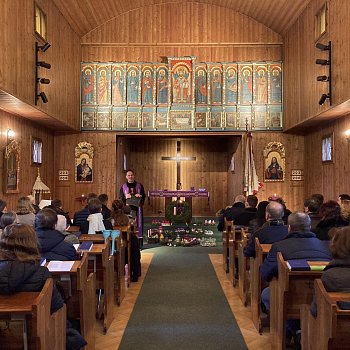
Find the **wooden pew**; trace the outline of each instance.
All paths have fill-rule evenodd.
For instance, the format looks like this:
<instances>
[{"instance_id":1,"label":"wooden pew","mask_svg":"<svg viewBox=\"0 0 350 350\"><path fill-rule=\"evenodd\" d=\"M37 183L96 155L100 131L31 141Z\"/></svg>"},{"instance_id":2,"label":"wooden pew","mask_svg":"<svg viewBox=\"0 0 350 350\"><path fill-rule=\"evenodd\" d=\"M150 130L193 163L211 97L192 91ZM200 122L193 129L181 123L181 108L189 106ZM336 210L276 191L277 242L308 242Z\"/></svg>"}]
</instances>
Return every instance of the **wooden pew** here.
<instances>
[{"instance_id":1,"label":"wooden pew","mask_svg":"<svg viewBox=\"0 0 350 350\"><path fill-rule=\"evenodd\" d=\"M110 255L110 245L104 243L102 244L94 244L89 252L87 252L89 259L93 261L94 265L93 272L96 272L96 288L103 291L103 302L101 303L99 298L97 313L100 317L100 311L103 310L103 328L105 333L107 332L114 318L113 314L114 304L114 257Z\"/></svg>"},{"instance_id":2,"label":"wooden pew","mask_svg":"<svg viewBox=\"0 0 350 350\"><path fill-rule=\"evenodd\" d=\"M235 287L237 286L238 278L237 279L238 271L238 245L242 240L242 227L233 225L232 230L232 240L230 240L229 251L229 277L232 282L233 286Z\"/></svg>"},{"instance_id":3,"label":"wooden pew","mask_svg":"<svg viewBox=\"0 0 350 350\"><path fill-rule=\"evenodd\" d=\"M27 349L27 344L29 349L42 350L50 349L51 350L62 350L66 349L66 308L65 304L62 308L51 315L50 312L53 285L53 281L50 277L46 282L41 292L21 292L10 295L0 295L0 319L23 320L23 331L24 349ZM2 338L0 346L5 343ZM14 342L15 338L10 340Z\"/></svg>"},{"instance_id":4,"label":"wooden pew","mask_svg":"<svg viewBox=\"0 0 350 350\"><path fill-rule=\"evenodd\" d=\"M85 252L80 260L75 261L70 271L52 271L51 274L54 279L60 281L65 288L66 295L68 296L67 305L67 314L69 318L79 319L81 334L88 343L84 350L91 350L95 349L95 316L96 294L96 278L94 273L88 274L88 254Z\"/></svg>"},{"instance_id":5,"label":"wooden pew","mask_svg":"<svg viewBox=\"0 0 350 350\"><path fill-rule=\"evenodd\" d=\"M229 256L230 250L230 245L232 245L232 243L233 221L230 221L225 218L224 217L224 221L223 242L223 267L227 274L228 272L229 274L230 264L230 254Z\"/></svg>"},{"instance_id":6,"label":"wooden pew","mask_svg":"<svg viewBox=\"0 0 350 350\"><path fill-rule=\"evenodd\" d=\"M278 267L278 278L273 278L270 284L270 323L271 349L277 349L275 350L285 349L286 323L286 319L300 319L300 309L303 304L311 304L314 293L314 280L321 277L323 271L291 271L284 260L280 251L277 255ZM324 262L325 266L329 262ZM314 262L315 264L319 264L319 262ZM312 264L311 260L309 263Z\"/></svg>"},{"instance_id":7,"label":"wooden pew","mask_svg":"<svg viewBox=\"0 0 350 350\"><path fill-rule=\"evenodd\" d=\"M238 271L239 281L238 285L239 289L239 295L245 307L248 305L250 287L249 266L249 258L244 256L244 249L247 244L248 240L248 228L241 228L241 234L242 240L238 244Z\"/></svg>"},{"instance_id":8,"label":"wooden pew","mask_svg":"<svg viewBox=\"0 0 350 350\"><path fill-rule=\"evenodd\" d=\"M338 307L337 302L340 301L345 301L350 302L350 293L343 293L327 292L324 287L323 282L319 279L315 279L314 284L315 298L317 306L317 317L315 318L310 311L310 305L304 304L301 309L301 337L302 349L318 350L337 349L350 349L350 310L343 310Z\"/></svg>"},{"instance_id":9,"label":"wooden pew","mask_svg":"<svg viewBox=\"0 0 350 350\"><path fill-rule=\"evenodd\" d=\"M255 238L256 258L250 258L250 267L251 289L251 305L252 319L255 327L259 333L262 333L261 310L260 306L261 300L262 281L260 272L260 268L263 262L271 248L272 244L260 244L258 238Z\"/></svg>"}]
</instances>

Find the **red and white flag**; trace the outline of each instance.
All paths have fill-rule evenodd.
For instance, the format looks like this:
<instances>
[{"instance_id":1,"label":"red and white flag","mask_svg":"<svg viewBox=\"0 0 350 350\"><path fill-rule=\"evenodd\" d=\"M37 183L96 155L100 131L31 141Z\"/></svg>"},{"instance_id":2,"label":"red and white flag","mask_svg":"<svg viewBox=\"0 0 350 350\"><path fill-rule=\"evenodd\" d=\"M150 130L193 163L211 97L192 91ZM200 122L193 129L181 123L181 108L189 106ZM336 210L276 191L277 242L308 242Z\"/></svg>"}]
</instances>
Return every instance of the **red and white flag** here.
<instances>
[{"instance_id":1,"label":"red and white flag","mask_svg":"<svg viewBox=\"0 0 350 350\"><path fill-rule=\"evenodd\" d=\"M247 132L245 137L246 141L245 156L244 181L244 191L246 192L246 196L249 195L253 195L257 193L259 189L259 182L255 166L253 149L252 144L252 134L251 132Z\"/></svg>"}]
</instances>

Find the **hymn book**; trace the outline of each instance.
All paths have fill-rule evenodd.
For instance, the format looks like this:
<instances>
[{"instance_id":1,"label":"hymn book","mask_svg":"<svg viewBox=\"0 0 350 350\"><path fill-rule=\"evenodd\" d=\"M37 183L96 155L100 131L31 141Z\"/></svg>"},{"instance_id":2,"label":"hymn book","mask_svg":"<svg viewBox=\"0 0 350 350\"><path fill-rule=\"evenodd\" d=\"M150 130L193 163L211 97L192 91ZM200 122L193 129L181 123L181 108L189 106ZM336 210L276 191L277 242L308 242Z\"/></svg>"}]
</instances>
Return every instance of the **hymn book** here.
<instances>
[{"instance_id":1,"label":"hymn book","mask_svg":"<svg viewBox=\"0 0 350 350\"><path fill-rule=\"evenodd\" d=\"M309 261L305 259L290 259L292 260L287 260L286 263L288 267L291 271L323 271L328 263L327 261Z\"/></svg>"},{"instance_id":2,"label":"hymn book","mask_svg":"<svg viewBox=\"0 0 350 350\"><path fill-rule=\"evenodd\" d=\"M93 242L91 241L85 241L83 242L79 245L78 251L79 250L81 252L91 251L93 244Z\"/></svg>"},{"instance_id":3,"label":"hymn book","mask_svg":"<svg viewBox=\"0 0 350 350\"><path fill-rule=\"evenodd\" d=\"M70 271L74 264L74 261L55 261L51 260L47 266L50 272L55 272Z\"/></svg>"}]
</instances>

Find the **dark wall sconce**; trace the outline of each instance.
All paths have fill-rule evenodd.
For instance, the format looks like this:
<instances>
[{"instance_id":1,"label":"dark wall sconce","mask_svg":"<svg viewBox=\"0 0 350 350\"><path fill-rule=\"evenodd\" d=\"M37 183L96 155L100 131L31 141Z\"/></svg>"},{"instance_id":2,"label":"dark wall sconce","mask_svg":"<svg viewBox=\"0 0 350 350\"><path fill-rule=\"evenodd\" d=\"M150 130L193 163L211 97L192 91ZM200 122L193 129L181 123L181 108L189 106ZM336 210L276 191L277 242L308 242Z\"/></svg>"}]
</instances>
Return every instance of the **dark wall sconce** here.
<instances>
[{"instance_id":1,"label":"dark wall sconce","mask_svg":"<svg viewBox=\"0 0 350 350\"><path fill-rule=\"evenodd\" d=\"M332 99L331 78L331 41L329 41L328 45L325 45L321 43L316 43L316 48L322 51L328 51L328 59L316 59L316 64L319 65L323 66L327 66L329 67L328 72L328 77L327 75L323 75L317 76L316 80L319 82L323 82L328 83L328 93L323 93L319 101L319 105L323 105L328 98L331 106L332 104Z\"/></svg>"},{"instance_id":2,"label":"dark wall sconce","mask_svg":"<svg viewBox=\"0 0 350 350\"><path fill-rule=\"evenodd\" d=\"M39 61L38 56L39 56L39 52L46 52L51 46L52 45L47 42L43 45L39 45L36 41L35 46L35 105L39 104L38 103L38 100L41 99L43 103L47 103L48 99L44 91L39 92L39 85L42 84L50 84L50 79L44 78L39 77L38 71L40 67L43 68L47 69L51 69L51 64L44 61Z\"/></svg>"}]
</instances>

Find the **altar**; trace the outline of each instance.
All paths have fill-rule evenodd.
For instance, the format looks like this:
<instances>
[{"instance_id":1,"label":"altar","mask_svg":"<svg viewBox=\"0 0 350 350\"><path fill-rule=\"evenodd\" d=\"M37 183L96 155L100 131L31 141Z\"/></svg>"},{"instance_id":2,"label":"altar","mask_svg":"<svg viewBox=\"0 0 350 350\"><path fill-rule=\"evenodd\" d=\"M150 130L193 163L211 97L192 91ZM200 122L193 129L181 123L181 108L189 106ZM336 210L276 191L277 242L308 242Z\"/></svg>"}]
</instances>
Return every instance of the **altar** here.
<instances>
[{"instance_id":1,"label":"altar","mask_svg":"<svg viewBox=\"0 0 350 350\"><path fill-rule=\"evenodd\" d=\"M188 203L192 214L192 199L195 198L207 198L209 205L209 200L210 196L209 192L204 190L187 190L189 191L183 190L150 190L152 191L148 191L148 200L150 205L150 199L153 198L165 198L164 214L166 211L166 209L169 204L173 201L178 199L182 199Z\"/></svg>"}]
</instances>

